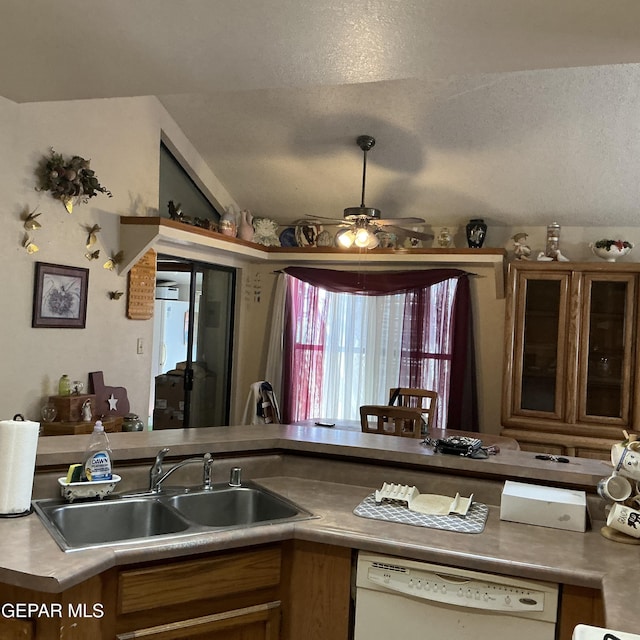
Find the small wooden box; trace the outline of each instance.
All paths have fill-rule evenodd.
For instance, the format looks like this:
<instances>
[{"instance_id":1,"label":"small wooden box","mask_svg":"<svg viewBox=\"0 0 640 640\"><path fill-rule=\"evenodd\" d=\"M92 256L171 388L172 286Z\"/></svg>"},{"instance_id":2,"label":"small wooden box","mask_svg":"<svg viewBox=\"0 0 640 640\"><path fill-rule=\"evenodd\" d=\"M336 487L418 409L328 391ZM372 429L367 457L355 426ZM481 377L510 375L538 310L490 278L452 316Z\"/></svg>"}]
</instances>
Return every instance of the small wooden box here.
<instances>
[{"instance_id":1,"label":"small wooden box","mask_svg":"<svg viewBox=\"0 0 640 640\"><path fill-rule=\"evenodd\" d=\"M82 421L82 407L86 400L90 400L92 409L92 419L95 415L96 397L93 393L89 395L75 395L63 396L57 395L49 397L49 401L54 405L57 411L56 422L78 422Z\"/></svg>"},{"instance_id":2,"label":"small wooden box","mask_svg":"<svg viewBox=\"0 0 640 640\"><path fill-rule=\"evenodd\" d=\"M92 433L95 422L80 421L78 422L61 422L41 423L42 431L42 436L65 435L88 434ZM110 433L121 432L124 419L123 417L104 418L102 421L106 432Z\"/></svg>"}]
</instances>

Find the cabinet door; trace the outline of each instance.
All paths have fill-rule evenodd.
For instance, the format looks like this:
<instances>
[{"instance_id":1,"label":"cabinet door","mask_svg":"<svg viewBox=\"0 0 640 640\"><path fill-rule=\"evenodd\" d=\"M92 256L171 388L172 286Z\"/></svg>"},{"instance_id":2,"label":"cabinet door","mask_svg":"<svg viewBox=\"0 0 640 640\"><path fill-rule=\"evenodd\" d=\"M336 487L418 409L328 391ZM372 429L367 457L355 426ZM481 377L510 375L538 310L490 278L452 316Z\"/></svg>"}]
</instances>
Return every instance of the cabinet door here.
<instances>
[{"instance_id":1,"label":"cabinet door","mask_svg":"<svg viewBox=\"0 0 640 640\"><path fill-rule=\"evenodd\" d=\"M513 377L512 415L535 417L563 421L565 410L565 384L567 369L567 331L570 277L569 273L539 273L518 272L517 277L513 345L514 350Z\"/></svg>"},{"instance_id":2,"label":"cabinet door","mask_svg":"<svg viewBox=\"0 0 640 640\"><path fill-rule=\"evenodd\" d=\"M632 359L634 336L634 317L635 277L631 274L608 275L596 274L584 274L582 288L581 331L579 375L578 420L582 422L592 422L623 426L630 425L630 402L633 374Z\"/></svg>"}]
</instances>

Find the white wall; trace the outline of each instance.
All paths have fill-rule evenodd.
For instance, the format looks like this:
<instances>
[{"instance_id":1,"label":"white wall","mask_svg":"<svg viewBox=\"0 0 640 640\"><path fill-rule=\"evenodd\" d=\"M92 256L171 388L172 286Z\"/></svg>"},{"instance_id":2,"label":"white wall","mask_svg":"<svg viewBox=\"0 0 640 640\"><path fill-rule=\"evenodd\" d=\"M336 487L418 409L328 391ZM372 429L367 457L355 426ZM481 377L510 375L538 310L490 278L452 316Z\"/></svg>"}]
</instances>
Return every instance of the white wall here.
<instances>
[{"instance_id":1,"label":"white wall","mask_svg":"<svg viewBox=\"0 0 640 640\"><path fill-rule=\"evenodd\" d=\"M198 174L198 181L208 191L214 191L223 207L233 202L155 98L114 99L24 104L18 105L0 97L0 191L2 199L0 246L0 264L5 282L0 339L2 374L0 381L0 420L19 412L32 419L39 419L39 408L47 396L57 392L57 381L62 373L87 384L89 371L103 370L106 385L127 387L132 411L147 419L153 321L134 321L126 318L127 277L102 267L108 256L119 251L119 216L158 215L159 142L163 135ZM89 268L89 284L86 329L31 329L34 271L36 261ZM36 191L35 167L51 147L65 155L80 155L90 160L101 184L113 192L112 199L101 193L85 204L75 205L72 215L67 213L62 204L47 193ZM20 217L21 211L37 209L42 228L30 233L40 250L30 256L22 246L24 231ZM98 223L103 229L98 235L99 260L86 260L86 227ZM136 353L137 338L142 338L147 348L141 356ZM117 290L126 292L119 300L110 300L107 292Z\"/></svg>"}]
</instances>

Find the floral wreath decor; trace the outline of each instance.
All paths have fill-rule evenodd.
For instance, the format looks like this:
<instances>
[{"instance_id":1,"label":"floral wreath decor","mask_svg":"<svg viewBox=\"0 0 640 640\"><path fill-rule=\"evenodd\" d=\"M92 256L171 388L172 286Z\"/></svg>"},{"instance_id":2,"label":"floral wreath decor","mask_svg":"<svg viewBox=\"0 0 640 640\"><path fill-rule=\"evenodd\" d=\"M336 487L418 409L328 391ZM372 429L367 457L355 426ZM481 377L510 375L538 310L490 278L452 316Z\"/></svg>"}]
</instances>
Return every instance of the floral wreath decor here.
<instances>
[{"instance_id":1,"label":"floral wreath decor","mask_svg":"<svg viewBox=\"0 0 640 640\"><path fill-rule=\"evenodd\" d=\"M100 184L94 172L90 167L90 161L76 155L66 159L52 148L48 156L43 157L36 171L38 179L37 191L49 191L54 198L62 201L68 212L72 213L72 203L74 197L81 202L87 203L88 199L102 193L112 198L112 193Z\"/></svg>"}]
</instances>

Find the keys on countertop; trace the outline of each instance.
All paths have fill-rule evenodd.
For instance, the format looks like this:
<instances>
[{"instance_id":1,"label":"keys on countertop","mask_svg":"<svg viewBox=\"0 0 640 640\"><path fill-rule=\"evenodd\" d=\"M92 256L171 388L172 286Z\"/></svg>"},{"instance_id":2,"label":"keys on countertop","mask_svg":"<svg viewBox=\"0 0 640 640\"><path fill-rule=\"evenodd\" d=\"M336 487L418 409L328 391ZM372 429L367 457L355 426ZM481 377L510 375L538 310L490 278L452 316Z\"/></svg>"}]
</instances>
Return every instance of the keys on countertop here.
<instances>
[{"instance_id":1,"label":"keys on countertop","mask_svg":"<svg viewBox=\"0 0 640 640\"><path fill-rule=\"evenodd\" d=\"M565 457L554 455L550 455L542 454L534 456L536 459L549 461L563 463L570 463L569 459Z\"/></svg>"}]
</instances>

